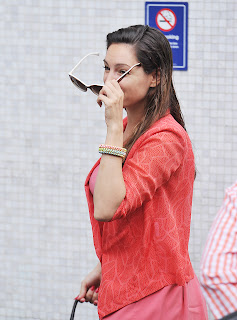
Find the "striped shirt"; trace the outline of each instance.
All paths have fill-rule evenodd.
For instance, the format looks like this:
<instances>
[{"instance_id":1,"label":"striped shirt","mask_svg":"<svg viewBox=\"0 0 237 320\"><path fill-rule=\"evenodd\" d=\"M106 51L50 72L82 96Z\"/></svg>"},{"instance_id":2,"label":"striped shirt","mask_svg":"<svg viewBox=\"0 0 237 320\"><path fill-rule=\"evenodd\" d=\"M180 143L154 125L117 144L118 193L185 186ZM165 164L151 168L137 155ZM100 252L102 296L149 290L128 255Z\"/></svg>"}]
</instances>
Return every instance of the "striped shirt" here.
<instances>
[{"instance_id":1,"label":"striped shirt","mask_svg":"<svg viewBox=\"0 0 237 320\"><path fill-rule=\"evenodd\" d=\"M202 258L201 267L201 275L200 279L205 297L211 311L216 319L220 319L230 313L237 311L237 180L234 185L226 189L225 198L223 203L215 219L209 234Z\"/></svg>"}]
</instances>

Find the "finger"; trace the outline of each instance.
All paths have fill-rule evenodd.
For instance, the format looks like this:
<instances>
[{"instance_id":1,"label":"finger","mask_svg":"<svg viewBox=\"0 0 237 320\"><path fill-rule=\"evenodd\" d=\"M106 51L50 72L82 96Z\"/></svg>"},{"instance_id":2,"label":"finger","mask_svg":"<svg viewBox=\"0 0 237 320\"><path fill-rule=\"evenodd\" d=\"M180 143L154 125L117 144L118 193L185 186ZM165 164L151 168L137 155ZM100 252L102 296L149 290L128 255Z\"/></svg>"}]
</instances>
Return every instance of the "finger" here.
<instances>
[{"instance_id":1,"label":"finger","mask_svg":"<svg viewBox=\"0 0 237 320\"><path fill-rule=\"evenodd\" d=\"M97 298L93 300L93 303L96 307L98 304L98 296Z\"/></svg>"},{"instance_id":2,"label":"finger","mask_svg":"<svg viewBox=\"0 0 237 320\"><path fill-rule=\"evenodd\" d=\"M123 94L123 92L118 82L114 79L113 80L106 82L107 87L116 95Z\"/></svg>"},{"instance_id":3,"label":"finger","mask_svg":"<svg viewBox=\"0 0 237 320\"><path fill-rule=\"evenodd\" d=\"M92 299L92 303L95 305L97 305L98 301L98 291L96 291L98 290L94 291Z\"/></svg>"},{"instance_id":4,"label":"finger","mask_svg":"<svg viewBox=\"0 0 237 320\"><path fill-rule=\"evenodd\" d=\"M112 79L111 84L115 89L117 92L123 93L121 86L120 86L119 82L116 81L118 80L113 80Z\"/></svg>"},{"instance_id":5,"label":"finger","mask_svg":"<svg viewBox=\"0 0 237 320\"><path fill-rule=\"evenodd\" d=\"M83 281L82 280L81 287L79 295L75 298L81 302L85 302L85 297L88 289L86 283Z\"/></svg>"},{"instance_id":6,"label":"finger","mask_svg":"<svg viewBox=\"0 0 237 320\"><path fill-rule=\"evenodd\" d=\"M105 101L101 98L107 96L110 94L110 95L112 94L111 90L107 88L107 91L105 87L104 89L105 86L100 90L97 100L97 104L101 107L102 107L102 103Z\"/></svg>"},{"instance_id":7,"label":"finger","mask_svg":"<svg viewBox=\"0 0 237 320\"><path fill-rule=\"evenodd\" d=\"M112 99L111 102L117 100L123 99L124 94L120 86L117 82L116 80L111 80L107 82L106 83L99 93L99 99L98 97L97 102L101 107L101 101L105 103L107 103L101 98L104 97L108 97L106 98ZM108 100L107 101L108 103Z\"/></svg>"},{"instance_id":8,"label":"finger","mask_svg":"<svg viewBox=\"0 0 237 320\"><path fill-rule=\"evenodd\" d=\"M107 82L101 90L100 93L101 94L108 97L111 97L116 94L117 91L115 89L113 85L109 82Z\"/></svg>"},{"instance_id":9,"label":"finger","mask_svg":"<svg viewBox=\"0 0 237 320\"><path fill-rule=\"evenodd\" d=\"M93 303L93 297L95 289L95 287L93 286L87 291L85 299L87 303L88 302Z\"/></svg>"},{"instance_id":10,"label":"finger","mask_svg":"<svg viewBox=\"0 0 237 320\"><path fill-rule=\"evenodd\" d=\"M102 101L105 105L109 103L110 99L104 95L103 94L99 94L98 99L97 97L97 102L101 107L102 105Z\"/></svg>"},{"instance_id":11,"label":"finger","mask_svg":"<svg viewBox=\"0 0 237 320\"><path fill-rule=\"evenodd\" d=\"M102 107L102 102L100 98L98 96L97 100L97 104L101 107Z\"/></svg>"},{"instance_id":12,"label":"finger","mask_svg":"<svg viewBox=\"0 0 237 320\"><path fill-rule=\"evenodd\" d=\"M81 298L81 296L79 295L74 299L77 300L81 303L85 302L85 298Z\"/></svg>"}]
</instances>

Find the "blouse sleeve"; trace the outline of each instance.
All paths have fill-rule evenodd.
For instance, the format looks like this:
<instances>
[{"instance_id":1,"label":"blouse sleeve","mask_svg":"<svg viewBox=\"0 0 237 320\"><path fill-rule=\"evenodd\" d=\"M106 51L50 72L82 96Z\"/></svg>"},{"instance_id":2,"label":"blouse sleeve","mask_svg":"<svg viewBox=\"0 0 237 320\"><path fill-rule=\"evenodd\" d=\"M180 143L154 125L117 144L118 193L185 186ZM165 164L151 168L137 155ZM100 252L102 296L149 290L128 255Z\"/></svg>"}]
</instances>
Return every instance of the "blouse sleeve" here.
<instances>
[{"instance_id":1,"label":"blouse sleeve","mask_svg":"<svg viewBox=\"0 0 237 320\"><path fill-rule=\"evenodd\" d=\"M158 188L168 180L181 164L183 160L185 147L184 138L180 135L170 131L161 131L163 132L156 133L144 140L134 153L131 158L128 157L124 165L123 172L123 176L126 188L126 194L124 199L115 213L112 220L118 219L124 217L135 210L143 204L143 202L151 200Z\"/></svg>"}]
</instances>

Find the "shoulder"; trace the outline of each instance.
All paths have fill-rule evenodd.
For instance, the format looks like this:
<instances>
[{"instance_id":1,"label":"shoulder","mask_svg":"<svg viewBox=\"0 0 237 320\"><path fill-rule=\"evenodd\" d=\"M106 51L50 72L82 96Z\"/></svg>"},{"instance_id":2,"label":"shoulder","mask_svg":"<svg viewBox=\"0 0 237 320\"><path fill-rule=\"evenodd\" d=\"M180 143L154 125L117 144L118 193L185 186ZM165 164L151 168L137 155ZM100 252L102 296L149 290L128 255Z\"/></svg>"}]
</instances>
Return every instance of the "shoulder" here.
<instances>
[{"instance_id":1,"label":"shoulder","mask_svg":"<svg viewBox=\"0 0 237 320\"><path fill-rule=\"evenodd\" d=\"M170 143L174 142L177 143L177 142L183 145L183 146L190 145L191 143L188 135L185 129L175 120L171 114L169 114L156 121L139 139L141 144L145 143L148 141L155 139L165 142ZM139 145L139 140L138 143Z\"/></svg>"},{"instance_id":2,"label":"shoulder","mask_svg":"<svg viewBox=\"0 0 237 320\"><path fill-rule=\"evenodd\" d=\"M171 114L169 114L156 121L147 132L151 131L150 132L150 134L157 132L166 131L168 131L182 135L187 135L187 133L183 127L175 120Z\"/></svg>"},{"instance_id":3,"label":"shoulder","mask_svg":"<svg viewBox=\"0 0 237 320\"><path fill-rule=\"evenodd\" d=\"M231 203L235 205L237 209L237 179L234 184L226 189L225 192L225 197L229 199Z\"/></svg>"},{"instance_id":4,"label":"shoulder","mask_svg":"<svg viewBox=\"0 0 237 320\"><path fill-rule=\"evenodd\" d=\"M226 193L233 194L237 195L237 181L236 179L235 183L226 189Z\"/></svg>"},{"instance_id":5,"label":"shoulder","mask_svg":"<svg viewBox=\"0 0 237 320\"><path fill-rule=\"evenodd\" d=\"M194 158L191 142L186 131L171 115L167 115L154 123L144 134L139 137L132 147L127 157L127 160L134 157L144 158L157 161L162 158L162 161L167 161L164 159L176 158L179 163L181 163L182 159L189 159Z\"/></svg>"},{"instance_id":6,"label":"shoulder","mask_svg":"<svg viewBox=\"0 0 237 320\"><path fill-rule=\"evenodd\" d=\"M139 138L143 138L144 139L154 134L164 131L168 131L175 132L179 133L183 135L187 135L187 133L183 127L175 120L171 114L168 114L163 117L152 124L152 126ZM124 128L126 127L127 123L127 118L126 116L123 120L123 124Z\"/></svg>"}]
</instances>

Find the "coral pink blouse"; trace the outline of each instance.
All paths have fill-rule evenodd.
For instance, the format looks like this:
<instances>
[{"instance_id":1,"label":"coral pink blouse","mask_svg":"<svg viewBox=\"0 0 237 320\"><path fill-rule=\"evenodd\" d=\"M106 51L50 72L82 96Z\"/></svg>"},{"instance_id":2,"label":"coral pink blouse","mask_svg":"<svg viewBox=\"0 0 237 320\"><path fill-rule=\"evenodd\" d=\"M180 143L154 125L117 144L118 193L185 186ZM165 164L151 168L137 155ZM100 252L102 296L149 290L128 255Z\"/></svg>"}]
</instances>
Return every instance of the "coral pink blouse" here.
<instances>
[{"instance_id":1,"label":"coral pink blouse","mask_svg":"<svg viewBox=\"0 0 237 320\"><path fill-rule=\"evenodd\" d=\"M94 170L99 164L99 159L90 172L85 183L85 188L92 227L95 250L102 266L102 279L99 292L98 311L100 319L169 285L176 284L182 287L194 277L193 269L189 258L188 247L190 228L192 199L195 168L191 142L185 130L169 114L153 124L151 128L136 141L128 155L123 167L123 173L126 189L126 196L110 222L100 222L94 219L93 195L90 190L89 181ZM124 118L124 128L126 125L126 118Z\"/></svg>"}]
</instances>

